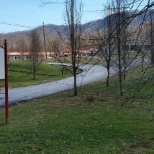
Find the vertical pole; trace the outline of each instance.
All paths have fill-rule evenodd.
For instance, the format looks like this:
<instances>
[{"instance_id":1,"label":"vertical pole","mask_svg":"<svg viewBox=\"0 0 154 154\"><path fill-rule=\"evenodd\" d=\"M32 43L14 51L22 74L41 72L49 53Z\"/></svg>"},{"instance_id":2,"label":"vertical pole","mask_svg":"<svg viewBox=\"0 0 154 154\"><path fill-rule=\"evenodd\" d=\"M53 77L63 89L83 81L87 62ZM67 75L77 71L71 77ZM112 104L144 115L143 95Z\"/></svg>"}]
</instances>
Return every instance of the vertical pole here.
<instances>
[{"instance_id":1,"label":"vertical pole","mask_svg":"<svg viewBox=\"0 0 154 154\"><path fill-rule=\"evenodd\" d=\"M7 59L8 61L7 56L7 43L5 39L4 43L5 57L5 108L6 120L6 124L8 124L8 120L9 116L8 111L9 111L8 96L8 66Z\"/></svg>"},{"instance_id":2,"label":"vertical pole","mask_svg":"<svg viewBox=\"0 0 154 154\"><path fill-rule=\"evenodd\" d=\"M44 45L46 57L47 60L47 56L46 45L46 39L45 34L44 21L43 23L43 31L44 41Z\"/></svg>"}]
</instances>

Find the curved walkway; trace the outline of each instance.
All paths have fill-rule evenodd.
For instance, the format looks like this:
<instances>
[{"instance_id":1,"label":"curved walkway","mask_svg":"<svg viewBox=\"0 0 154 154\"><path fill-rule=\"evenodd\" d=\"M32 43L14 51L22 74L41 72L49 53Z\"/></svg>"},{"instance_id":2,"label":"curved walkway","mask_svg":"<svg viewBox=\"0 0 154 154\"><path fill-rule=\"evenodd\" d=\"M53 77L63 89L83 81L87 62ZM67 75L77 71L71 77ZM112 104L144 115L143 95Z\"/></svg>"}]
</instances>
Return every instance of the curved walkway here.
<instances>
[{"instance_id":1,"label":"curved walkway","mask_svg":"<svg viewBox=\"0 0 154 154\"><path fill-rule=\"evenodd\" d=\"M18 103L22 101L45 96L68 90L73 88L73 77L70 77L68 78L52 82L42 84L38 85L29 86L25 87L15 88L9 89L9 104L16 103ZM100 65L93 66L91 65L86 65L78 67L84 71L81 74L77 75L77 86L81 86L90 83L100 80L104 79L107 77L107 73L106 68ZM3 94L0 94L0 106L3 106L5 103L5 99ZM115 74L115 70L111 70L111 75ZM52 62L51 64L53 64Z\"/></svg>"},{"instance_id":2,"label":"curved walkway","mask_svg":"<svg viewBox=\"0 0 154 154\"><path fill-rule=\"evenodd\" d=\"M29 86L25 87L15 88L9 89L9 104L18 103L22 101L45 96L68 90L73 88L73 77L70 77L68 78L52 82L42 84L38 85ZM89 65L81 65L79 68L83 70L83 72L81 74L77 75L77 85L78 87L86 84L101 80L106 78L107 76L107 72L106 68L101 65L93 65L95 66ZM136 60L128 62L128 66L129 66L127 69L134 67L138 65L141 65L142 61L140 60ZM2 106L6 103L5 102L4 94L0 94L0 106ZM110 76L116 74L117 70L112 68L110 68ZM148 63L150 59L146 59L145 58L144 63ZM60 65L57 63L47 63L50 64L56 64ZM69 65L67 64L59 64L62 65Z\"/></svg>"}]
</instances>

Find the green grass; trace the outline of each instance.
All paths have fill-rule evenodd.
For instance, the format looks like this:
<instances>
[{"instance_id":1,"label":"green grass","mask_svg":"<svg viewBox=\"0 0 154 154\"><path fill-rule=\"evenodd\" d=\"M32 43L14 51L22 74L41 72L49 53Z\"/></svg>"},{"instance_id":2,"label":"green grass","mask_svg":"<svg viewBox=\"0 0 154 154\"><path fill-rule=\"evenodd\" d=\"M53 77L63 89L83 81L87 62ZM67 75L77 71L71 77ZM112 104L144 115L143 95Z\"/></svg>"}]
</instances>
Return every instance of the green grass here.
<instances>
[{"instance_id":1,"label":"green grass","mask_svg":"<svg viewBox=\"0 0 154 154\"><path fill-rule=\"evenodd\" d=\"M39 66L37 71L36 74L36 80L33 80L32 68L31 64L32 65L29 61L9 61L8 67L9 73L9 87L20 87L32 85L44 83L58 80L72 76L71 69L72 68L67 67L44 64L43 63ZM62 72L63 69L63 74ZM78 72L80 72L79 70Z\"/></svg>"},{"instance_id":2,"label":"green grass","mask_svg":"<svg viewBox=\"0 0 154 154\"><path fill-rule=\"evenodd\" d=\"M95 63L95 65L98 64L102 64L102 61L100 60L94 59L91 55L91 58L79 58L81 57L77 58L76 59L76 63L79 64L85 65L88 64L94 65ZM46 61L51 62L58 62L67 63L71 63L71 56L66 56L68 57L59 57L47 59Z\"/></svg>"},{"instance_id":3,"label":"green grass","mask_svg":"<svg viewBox=\"0 0 154 154\"><path fill-rule=\"evenodd\" d=\"M113 88L105 88L105 81L98 82L79 88L79 95L75 97L71 95L73 91L69 91L54 95L38 99L34 99L10 108L10 114L9 125L5 126L4 108L0 109L0 153L3 154L9 153L18 154L26 153L57 154L61 153L80 154L84 154L88 153L93 154L133 154L150 154L154 153L154 79L150 77L153 73L153 66L144 73L144 85L140 86L141 80L141 76L143 73L139 68L135 69L129 71L129 74L124 82L124 90L125 94L124 97L120 97L119 94L117 81L117 77L112 77L110 85ZM134 92L131 92L132 88ZM150 82L147 81L151 79Z\"/></svg>"}]
</instances>

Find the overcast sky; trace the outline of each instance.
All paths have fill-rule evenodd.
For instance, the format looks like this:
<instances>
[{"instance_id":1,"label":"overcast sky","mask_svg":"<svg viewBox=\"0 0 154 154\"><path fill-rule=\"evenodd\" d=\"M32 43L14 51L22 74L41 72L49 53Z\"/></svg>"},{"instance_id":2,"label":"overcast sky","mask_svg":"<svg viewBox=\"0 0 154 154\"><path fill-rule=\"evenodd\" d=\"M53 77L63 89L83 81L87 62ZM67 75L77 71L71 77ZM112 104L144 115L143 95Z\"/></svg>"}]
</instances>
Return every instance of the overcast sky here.
<instances>
[{"instance_id":1,"label":"overcast sky","mask_svg":"<svg viewBox=\"0 0 154 154\"><path fill-rule=\"evenodd\" d=\"M65 9L64 0L1 0L0 19L0 33L5 33L17 31L28 30L34 28L43 24L43 22L46 24L54 24L59 25L64 24L64 17L63 19ZM83 23L98 19L103 17L102 13L103 7L105 3L106 0L82 0L84 6L83 9L83 17L82 19ZM55 3L43 6L41 4L42 1L48 1L57 2Z\"/></svg>"}]
</instances>

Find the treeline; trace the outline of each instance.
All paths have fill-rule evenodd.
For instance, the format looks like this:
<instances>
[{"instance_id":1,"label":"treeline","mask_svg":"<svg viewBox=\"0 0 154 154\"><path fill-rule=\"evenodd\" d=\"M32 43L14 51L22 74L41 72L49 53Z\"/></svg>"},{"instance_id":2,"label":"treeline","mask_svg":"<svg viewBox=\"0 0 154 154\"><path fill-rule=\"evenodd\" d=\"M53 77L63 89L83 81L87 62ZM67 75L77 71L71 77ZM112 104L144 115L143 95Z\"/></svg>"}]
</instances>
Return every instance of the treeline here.
<instances>
[{"instance_id":1,"label":"treeline","mask_svg":"<svg viewBox=\"0 0 154 154\"><path fill-rule=\"evenodd\" d=\"M125 0L112 0L108 1L102 12L103 12L105 17L102 21L95 22L95 29L92 25L91 31L88 24L81 25L83 6L82 2L80 3L74 0L65 0L65 25L67 25L62 32L57 29L53 36L49 29L45 29L44 27L33 30L25 35L19 33L15 33L9 36L8 41L8 50L12 52L15 51L19 52L23 52L30 51L34 53L37 53L41 51L54 52L58 54L61 50L65 48L69 48L71 52L71 63L73 67L72 73L74 78L74 95L77 95L77 81L76 77L79 64L80 64L80 58L76 55L80 55L80 51L84 49L97 49L97 52L93 55L99 57L98 59L102 61L102 63L107 69L107 77L106 86L109 87L110 85L109 81L111 69L115 69L118 73L119 85L119 92L122 97L123 95L123 81L127 75L127 70L131 67L140 63L143 67L146 61L150 60L151 64L154 65L154 9L153 11L154 2L150 0L146 1L148 2L143 1L133 0L129 1ZM4 34L1 39L5 38ZM50 0L47 4L50 4ZM34 73L35 71L35 65L34 67Z\"/></svg>"}]
</instances>

